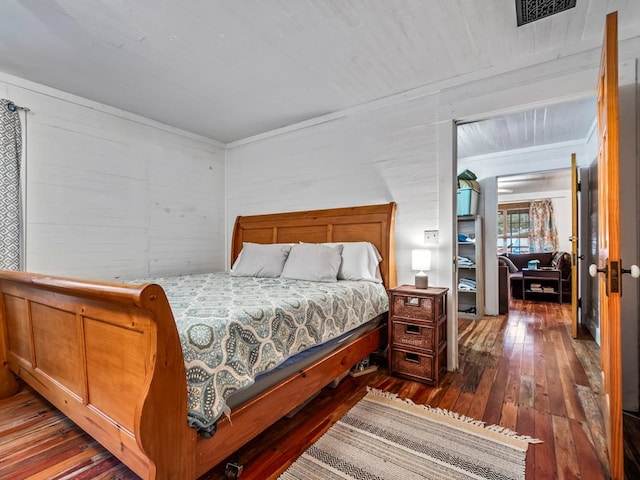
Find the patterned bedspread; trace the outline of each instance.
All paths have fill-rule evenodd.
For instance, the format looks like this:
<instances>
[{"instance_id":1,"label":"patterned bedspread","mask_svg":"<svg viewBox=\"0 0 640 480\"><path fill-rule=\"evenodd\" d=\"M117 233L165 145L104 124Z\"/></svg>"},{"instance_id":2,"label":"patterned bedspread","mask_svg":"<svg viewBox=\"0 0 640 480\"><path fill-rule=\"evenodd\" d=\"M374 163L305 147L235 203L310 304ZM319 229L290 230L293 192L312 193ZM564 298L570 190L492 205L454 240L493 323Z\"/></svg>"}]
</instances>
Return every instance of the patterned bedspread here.
<instances>
[{"instance_id":1,"label":"patterned bedspread","mask_svg":"<svg viewBox=\"0 0 640 480\"><path fill-rule=\"evenodd\" d=\"M372 282L340 281L336 283L322 283L276 278L232 277L225 272L174 277L145 279L144 283L159 283L165 290L177 324L185 360L188 394L189 424L205 434L215 431L215 421L227 410L226 400L230 395L253 384L256 376L277 366L290 357L308 348L336 337L389 310L384 286Z\"/></svg>"}]
</instances>

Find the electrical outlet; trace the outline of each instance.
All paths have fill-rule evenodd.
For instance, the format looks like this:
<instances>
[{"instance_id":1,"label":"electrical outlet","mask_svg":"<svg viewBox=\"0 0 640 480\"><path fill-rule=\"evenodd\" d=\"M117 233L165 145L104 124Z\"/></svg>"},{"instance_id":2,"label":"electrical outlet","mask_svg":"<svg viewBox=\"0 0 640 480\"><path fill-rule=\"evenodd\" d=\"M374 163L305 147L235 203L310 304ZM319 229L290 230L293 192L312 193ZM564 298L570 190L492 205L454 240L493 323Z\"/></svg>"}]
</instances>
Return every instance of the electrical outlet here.
<instances>
[{"instance_id":1,"label":"electrical outlet","mask_svg":"<svg viewBox=\"0 0 640 480\"><path fill-rule=\"evenodd\" d=\"M439 238L439 231L437 230L431 230L429 231L425 231L424 234L424 240L425 244L438 244Z\"/></svg>"}]
</instances>

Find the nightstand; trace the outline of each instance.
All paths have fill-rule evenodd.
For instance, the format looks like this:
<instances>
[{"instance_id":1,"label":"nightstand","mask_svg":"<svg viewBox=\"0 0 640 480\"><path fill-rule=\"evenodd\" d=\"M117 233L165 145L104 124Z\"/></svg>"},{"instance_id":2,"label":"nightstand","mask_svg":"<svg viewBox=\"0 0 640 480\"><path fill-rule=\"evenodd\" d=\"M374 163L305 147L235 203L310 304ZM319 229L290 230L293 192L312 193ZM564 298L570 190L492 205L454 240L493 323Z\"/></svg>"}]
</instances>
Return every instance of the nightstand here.
<instances>
[{"instance_id":1,"label":"nightstand","mask_svg":"<svg viewBox=\"0 0 640 480\"><path fill-rule=\"evenodd\" d=\"M446 371L447 337L447 288L436 288L418 289L411 285L401 285L388 291L390 307L389 318L389 372L393 375L433 385L437 385L441 377Z\"/></svg>"}]
</instances>

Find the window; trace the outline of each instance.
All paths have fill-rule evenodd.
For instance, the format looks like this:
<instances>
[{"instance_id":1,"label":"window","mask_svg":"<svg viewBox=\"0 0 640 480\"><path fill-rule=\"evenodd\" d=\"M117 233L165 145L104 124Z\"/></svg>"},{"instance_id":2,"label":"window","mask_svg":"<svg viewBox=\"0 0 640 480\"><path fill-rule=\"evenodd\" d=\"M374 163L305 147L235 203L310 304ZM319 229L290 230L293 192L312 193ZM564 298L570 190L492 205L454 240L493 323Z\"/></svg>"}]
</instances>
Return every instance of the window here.
<instances>
[{"instance_id":1,"label":"window","mask_svg":"<svg viewBox=\"0 0 640 480\"><path fill-rule=\"evenodd\" d=\"M498 218L497 223L498 227L497 242L497 250L498 254L505 253L529 253L529 235L530 231L529 202L519 202L521 203L501 204L498 207Z\"/></svg>"}]
</instances>

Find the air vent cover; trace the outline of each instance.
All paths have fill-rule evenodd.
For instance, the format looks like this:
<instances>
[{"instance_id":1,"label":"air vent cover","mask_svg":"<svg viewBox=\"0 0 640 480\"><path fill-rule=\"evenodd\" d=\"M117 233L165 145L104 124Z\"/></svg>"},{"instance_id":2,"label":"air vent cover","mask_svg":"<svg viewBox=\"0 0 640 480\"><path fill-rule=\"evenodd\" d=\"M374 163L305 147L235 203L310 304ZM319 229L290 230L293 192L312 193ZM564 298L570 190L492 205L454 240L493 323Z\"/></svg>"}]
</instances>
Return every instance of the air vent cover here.
<instances>
[{"instance_id":1,"label":"air vent cover","mask_svg":"<svg viewBox=\"0 0 640 480\"><path fill-rule=\"evenodd\" d=\"M575 7L576 3L576 0L516 0L517 25L520 26L569 9Z\"/></svg>"}]
</instances>

